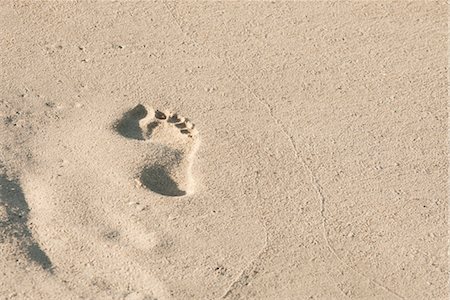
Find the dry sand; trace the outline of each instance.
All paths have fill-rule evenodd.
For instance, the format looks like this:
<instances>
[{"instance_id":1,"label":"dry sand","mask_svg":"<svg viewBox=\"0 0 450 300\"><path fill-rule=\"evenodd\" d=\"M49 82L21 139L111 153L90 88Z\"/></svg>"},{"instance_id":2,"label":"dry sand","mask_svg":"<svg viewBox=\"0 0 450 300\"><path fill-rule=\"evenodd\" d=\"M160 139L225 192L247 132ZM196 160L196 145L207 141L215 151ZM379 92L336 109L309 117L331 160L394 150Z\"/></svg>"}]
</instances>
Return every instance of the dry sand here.
<instances>
[{"instance_id":1,"label":"dry sand","mask_svg":"<svg viewBox=\"0 0 450 300\"><path fill-rule=\"evenodd\" d=\"M0 299L448 299L447 172L447 4L443 1L387 2L125 2L115 1L87 2L1 1L0 10L1 79L0 84Z\"/></svg>"}]
</instances>

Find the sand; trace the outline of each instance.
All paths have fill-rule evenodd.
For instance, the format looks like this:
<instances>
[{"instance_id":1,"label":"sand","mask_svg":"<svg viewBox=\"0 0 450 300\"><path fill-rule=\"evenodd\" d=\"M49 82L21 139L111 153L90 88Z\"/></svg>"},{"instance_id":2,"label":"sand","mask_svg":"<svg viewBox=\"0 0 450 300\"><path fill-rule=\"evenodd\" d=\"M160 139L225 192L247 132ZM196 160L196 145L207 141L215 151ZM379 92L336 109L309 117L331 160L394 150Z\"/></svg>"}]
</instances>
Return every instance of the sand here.
<instances>
[{"instance_id":1,"label":"sand","mask_svg":"<svg viewBox=\"0 0 450 300\"><path fill-rule=\"evenodd\" d=\"M0 60L0 299L448 299L447 108L447 7L445 1L379 2L252 2L48 1L0 2Z\"/></svg>"}]
</instances>

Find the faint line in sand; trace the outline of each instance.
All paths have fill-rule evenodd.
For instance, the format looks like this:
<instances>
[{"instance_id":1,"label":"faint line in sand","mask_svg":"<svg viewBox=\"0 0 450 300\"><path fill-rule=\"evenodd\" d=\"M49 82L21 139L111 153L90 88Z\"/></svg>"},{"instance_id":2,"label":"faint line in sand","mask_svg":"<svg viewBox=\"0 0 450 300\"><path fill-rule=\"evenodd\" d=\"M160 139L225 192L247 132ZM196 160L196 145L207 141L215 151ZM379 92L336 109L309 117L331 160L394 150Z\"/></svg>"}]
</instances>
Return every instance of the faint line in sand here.
<instances>
[{"instance_id":1,"label":"faint line in sand","mask_svg":"<svg viewBox=\"0 0 450 300\"><path fill-rule=\"evenodd\" d=\"M353 268L341 259L331 244L328 237L326 229L326 223L327 219L325 213L325 207L326 199L323 193L323 188L316 176L303 157L299 153L292 136L288 132L285 128L284 124L277 118L273 115L273 109L266 101L262 100L263 98L258 97L254 91L242 80L230 66L229 62L225 62L230 70L236 78L252 95L258 102L265 106L270 116L274 122L281 130L286 137L290 144L293 152L298 161L300 161L303 167L308 171L312 185L319 197L320 201L320 213L322 220L322 232L326 245L329 250L341 264L347 267L362 277L369 281L374 283L377 286L401 299L404 299L404 297L388 288L384 286L374 279L370 278L362 273Z\"/></svg>"}]
</instances>

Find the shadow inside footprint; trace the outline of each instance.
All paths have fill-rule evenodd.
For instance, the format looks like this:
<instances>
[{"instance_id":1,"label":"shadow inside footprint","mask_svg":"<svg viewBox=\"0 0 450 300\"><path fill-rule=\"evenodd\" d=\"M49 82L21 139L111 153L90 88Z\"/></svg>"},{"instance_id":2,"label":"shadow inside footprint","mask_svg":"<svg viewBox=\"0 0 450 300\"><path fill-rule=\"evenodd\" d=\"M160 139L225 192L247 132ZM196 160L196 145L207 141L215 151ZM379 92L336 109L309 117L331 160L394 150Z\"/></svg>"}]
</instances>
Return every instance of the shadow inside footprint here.
<instances>
[{"instance_id":1,"label":"shadow inside footprint","mask_svg":"<svg viewBox=\"0 0 450 300\"><path fill-rule=\"evenodd\" d=\"M20 246L29 259L39 264L42 268L51 272L52 268L52 264L49 258L34 239L31 231L28 226L28 215L30 210L26 201L22 190L18 183L12 180L10 180L0 174L0 206L4 206L6 209L6 220L0 220L0 243L2 237L12 236L13 237L20 241Z\"/></svg>"},{"instance_id":2,"label":"shadow inside footprint","mask_svg":"<svg viewBox=\"0 0 450 300\"><path fill-rule=\"evenodd\" d=\"M129 111L125 113L120 121L116 124L116 128L119 133L123 136L127 138L133 139L144 140L144 137L140 126L139 125L139 121L147 116L148 113L146 109L143 105L140 104L135 107Z\"/></svg>"},{"instance_id":3,"label":"shadow inside footprint","mask_svg":"<svg viewBox=\"0 0 450 300\"><path fill-rule=\"evenodd\" d=\"M174 197L178 196L182 196L186 194L186 192L179 189L178 184L172 179L164 166L158 165L154 165L148 167L144 169L141 175L141 183L146 187L152 191L160 194L166 196L170 196Z\"/></svg>"}]
</instances>

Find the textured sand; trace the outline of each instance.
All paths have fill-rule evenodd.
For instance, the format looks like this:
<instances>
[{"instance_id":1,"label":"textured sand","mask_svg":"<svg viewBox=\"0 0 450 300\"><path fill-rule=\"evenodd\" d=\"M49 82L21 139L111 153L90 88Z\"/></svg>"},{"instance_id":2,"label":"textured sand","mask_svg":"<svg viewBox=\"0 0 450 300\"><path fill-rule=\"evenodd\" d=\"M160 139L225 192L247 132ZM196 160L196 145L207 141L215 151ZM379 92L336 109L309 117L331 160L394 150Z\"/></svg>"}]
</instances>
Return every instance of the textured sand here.
<instances>
[{"instance_id":1,"label":"textured sand","mask_svg":"<svg viewBox=\"0 0 450 300\"><path fill-rule=\"evenodd\" d=\"M388 2L109 2L1 2L0 7L0 278L0 299L448 299L447 112L447 4L443 1Z\"/></svg>"}]
</instances>

